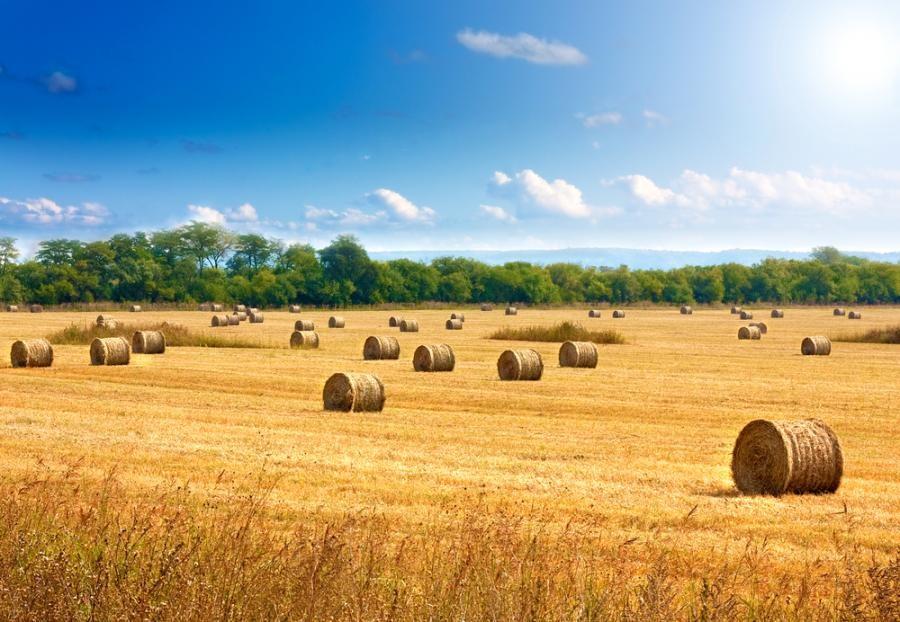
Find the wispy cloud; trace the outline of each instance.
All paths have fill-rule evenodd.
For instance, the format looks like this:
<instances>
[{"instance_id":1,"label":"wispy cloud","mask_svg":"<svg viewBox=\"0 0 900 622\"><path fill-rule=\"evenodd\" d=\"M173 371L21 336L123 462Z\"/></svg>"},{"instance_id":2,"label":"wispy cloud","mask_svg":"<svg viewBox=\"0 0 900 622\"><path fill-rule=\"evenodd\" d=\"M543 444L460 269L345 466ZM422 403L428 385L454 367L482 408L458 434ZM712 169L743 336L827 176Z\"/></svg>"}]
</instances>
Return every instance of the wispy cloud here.
<instances>
[{"instance_id":1,"label":"wispy cloud","mask_svg":"<svg viewBox=\"0 0 900 622\"><path fill-rule=\"evenodd\" d=\"M576 115L576 118L580 119L585 128L594 128L606 125L619 125L623 120L623 115L618 112L607 112L591 115L587 115L580 113Z\"/></svg>"},{"instance_id":2,"label":"wispy cloud","mask_svg":"<svg viewBox=\"0 0 900 622\"><path fill-rule=\"evenodd\" d=\"M204 142L187 139L183 139L181 142L182 147L187 153L208 154L217 154L223 151L222 147L216 144L209 142Z\"/></svg>"},{"instance_id":3,"label":"wispy cloud","mask_svg":"<svg viewBox=\"0 0 900 622\"><path fill-rule=\"evenodd\" d=\"M83 183L96 181L101 178L97 175L91 174L69 173L45 173L43 177L48 180L58 183Z\"/></svg>"},{"instance_id":4,"label":"wispy cloud","mask_svg":"<svg viewBox=\"0 0 900 622\"><path fill-rule=\"evenodd\" d=\"M527 33L522 33L512 36L507 36L487 31L474 31L468 28L457 33L457 39L460 44L474 52L486 54L500 58L517 58L534 64L547 65L580 65L587 62L587 56L575 47L561 42L539 38Z\"/></svg>"},{"instance_id":5,"label":"wispy cloud","mask_svg":"<svg viewBox=\"0 0 900 622\"><path fill-rule=\"evenodd\" d=\"M364 211L357 208L351 208L341 211L319 208L308 204L305 209L305 217L307 221L307 229L317 229L321 228L332 229L338 227L360 228L388 220L388 213L384 210L380 210L373 213Z\"/></svg>"},{"instance_id":6,"label":"wispy cloud","mask_svg":"<svg viewBox=\"0 0 900 622\"><path fill-rule=\"evenodd\" d=\"M660 113L649 109L643 109L642 115L648 127L654 127L668 124L668 118Z\"/></svg>"},{"instance_id":7,"label":"wispy cloud","mask_svg":"<svg viewBox=\"0 0 900 622\"><path fill-rule=\"evenodd\" d=\"M34 199L18 200L0 197L0 222L46 226L58 225L62 224L78 226L98 226L106 223L109 213L103 205L95 202L85 202L79 205L61 205L51 199L43 197Z\"/></svg>"},{"instance_id":8,"label":"wispy cloud","mask_svg":"<svg viewBox=\"0 0 900 622\"><path fill-rule=\"evenodd\" d=\"M482 204L480 208L484 213L501 222L516 223L517 221L516 217L502 207Z\"/></svg>"}]
</instances>

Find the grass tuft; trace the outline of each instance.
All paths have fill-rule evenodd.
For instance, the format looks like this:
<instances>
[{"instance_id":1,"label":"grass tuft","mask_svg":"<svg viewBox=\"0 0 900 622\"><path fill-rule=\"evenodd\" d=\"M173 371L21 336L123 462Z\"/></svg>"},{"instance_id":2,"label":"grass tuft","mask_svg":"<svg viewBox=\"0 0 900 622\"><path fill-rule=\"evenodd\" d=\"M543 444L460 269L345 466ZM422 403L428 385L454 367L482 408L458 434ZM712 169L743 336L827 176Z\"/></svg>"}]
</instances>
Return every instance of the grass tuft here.
<instances>
[{"instance_id":1,"label":"grass tuft","mask_svg":"<svg viewBox=\"0 0 900 622\"><path fill-rule=\"evenodd\" d=\"M254 341L233 336L212 335L193 332L183 325L161 322L161 323L125 324L120 323L114 328L101 327L94 324L72 324L46 337L54 345L89 345L95 338L116 337L123 337L129 340L135 331L160 331L165 334L167 347L249 348L258 348L263 349L272 347L260 341Z\"/></svg>"},{"instance_id":2,"label":"grass tuft","mask_svg":"<svg viewBox=\"0 0 900 622\"><path fill-rule=\"evenodd\" d=\"M617 331L612 329L597 331L588 330L578 323L566 321L549 326L504 327L488 335L489 339L516 341L551 342L580 341L587 341L599 344L624 344L627 340Z\"/></svg>"},{"instance_id":3,"label":"grass tuft","mask_svg":"<svg viewBox=\"0 0 900 622\"><path fill-rule=\"evenodd\" d=\"M900 344L900 325L886 327L876 328L861 332L839 335L832 340L839 342L873 343L880 344Z\"/></svg>"}]
</instances>

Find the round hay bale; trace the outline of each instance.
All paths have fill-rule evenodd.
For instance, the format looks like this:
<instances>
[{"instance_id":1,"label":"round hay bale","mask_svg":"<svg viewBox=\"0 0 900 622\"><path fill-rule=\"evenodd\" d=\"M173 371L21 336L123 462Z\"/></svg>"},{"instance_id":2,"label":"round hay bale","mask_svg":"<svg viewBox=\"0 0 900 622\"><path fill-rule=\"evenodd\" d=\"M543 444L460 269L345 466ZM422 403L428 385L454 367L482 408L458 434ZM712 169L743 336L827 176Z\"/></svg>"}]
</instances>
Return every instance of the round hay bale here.
<instances>
[{"instance_id":1,"label":"round hay bale","mask_svg":"<svg viewBox=\"0 0 900 622\"><path fill-rule=\"evenodd\" d=\"M238 323L243 322L248 320L248 316L247 312L234 312L232 315L237 318L238 322Z\"/></svg>"},{"instance_id":2,"label":"round hay bale","mask_svg":"<svg viewBox=\"0 0 900 622\"><path fill-rule=\"evenodd\" d=\"M200 303L198 306L198 311L204 312L208 312L213 311L213 305L210 303Z\"/></svg>"},{"instance_id":3,"label":"round hay bale","mask_svg":"<svg viewBox=\"0 0 900 622\"><path fill-rule=\"evenodd\" d=\"M682 305L680 308L680 314L685 315L692 315L693 311L691 307L687 305Z\"/></svg>"},{"instance_id":4,"label":"round hay bale","mask_svg":"<svg viewBox=\"0 0 900 622\"><path fill-rule=\"evenodd\" d=\"M233 312L238 313L242 312L246 313L247 309L246 305L242 304L234 304L233 307Z\"/></svg>"},{"instance_id":5,"label":"round hay bale","mask_svg":"<svg viewBox=\"0 0 900 622\"><path fill-rule=\"evenodd\" d=\"M364 341L363 354L364 360L394 360L399 359L400 351L399 341L394 336L370 336Z\"/></svg>"},{"instance_id":6,"label":"round hay bale","mask_svg":"<svg viewBox=\"0 0 900 622\"><path fill-rule=\"evenodd\" d=\"M589 310L588 317L591 318L601 318L601 314L600 310L596 310L593 309Z\"/></svg>"},{"instance_id":7,"label":"round hay bale","mask_svg":"<svg viewBox=\"0 0 900 622\"><path fill-rule=\"evenodd\" d=\"M212 304L211 312L220 313L225 310L224 309L224 305L220 304Z\"/></svg>"},{"instance_id":8,"label":"round hay bale","mask_svg":"<svg viewBox=\"0 0 900 622\"><path fill-rule=\"evenodd\" d=\"M740 314L742 310L741 307L737 306L732 306L730 312L732 314Z\"/></svg>"},{"instance_id":9,"label":"round hay bale","mask_svg":"<svg viewBox=\"0 0 900 622\"><path fill-rule=\"evenodd\" d=\"M835 308L833 311L833 315L836 316L844 316L846 313L844 309L842 308Z\"/></svg>"},{"instance_id":10,"label":"round hay bale","mask_svg":"<svg viewBox=\"0 0 900 622\"><path fill-rule=\"evenodd\" d=\"M451 313L450 319L457 319L464 323L465 321L465 317L463 313L456 312L452 312L454 313Z\"/></svg>"},{"instance_id":11,"label":"round hay bale","mask_svg":"<svg viewBox=\"0 0 900 622\"><path fill-rule=\"evenodd\" d=\"M13 343L11 349L11 364L13 368L32 367L51 367L53 360L53 351L52 346L48 340L40 338L36 339L17 340Z\"/></svg>"},{"instance_id":12,"label":"round hay bale","mask_svg":"<svg viewBox=\"0 0 900 622\"><path fill-rule=\"evenodd\" d=\"M264 322L264 315L261 311L257 310L250 313L249 316L249 322L252 324L260 324Z\"/></svg>"},{"instance_id":13,"label":"round hay bale","mask_svg":"<svg viewBox=\"0 0 900 622\"><path fill-rule=\"evenodd\" d=\"M324 409L329 411L356 412L382 412L386 398L384 386L377 376L371 374L357 373L335 373L326 381L323 391Z\"/></svg>"},{"instance_id":14,"label":"round hay bale","mask_svg":"<svg viewBox=\"0 0 900 622\"><path fill-rule=\"evenodd\" d=\"M345 319L340 316L331 316L328 321L328 328L345 328Z\"/></svg>"},{"instance_id":15,"label":"round hay bale","mask_svg":"<svg viewBox=\"0 0 900 622\"><path fill-rule=\"evenodd\" d=\"M862 319L862 317L861 312L854 311L850 311L848 315L848 318L852 320L855 319Z\"/></svg>"},{"instance_id":16,"label":"round hay bale","mask_svg":"<svg viewBox=\"0 0 900 622\"><path fill-rule=\"evenodd\" d=\"M19 311L19 309L17 305L7 305L7 312L9 312L14 313Z\"/></svg>"},{"instance_id":17,"label":"round hay bale","mask_svg":"<svg viewBox=\"0 0 900 622\"><path fill-rule=\"evenodd\" d=\"M784 318L784 314L783 310L779 309L773 309L771 312L771 318Z\"/></svg>"},{"instance_id":18,"label":"round hay bale","mask_svg":"<svg viewBox=\"0 0 900 622\"><path fill-rule=\"evenodd\" d=\"M290 340L290 347L296 349L315 349L319 347L319 337L318 333L311 331L296 331L292 333Z\"/></svg>"},{"instance_id":19,"label":"round hay bale","mask_svg":"<svg viewBox=\"0 0 900 622\"><path fill-rule=\"evenodd\" d=\"M741 310L739 316L741 320L748 320L753 319L753 313L749 311Z\"/></svg>"},{"instance_id":20,"label":"round hay bale","mask_svg":"<svg viewBox=\"0 0 900 622\"><path fill-rule=\"evenodd\" d=\"M463 324L461 320L457 319L447 319L445 326L447 330L463 330Z\"/></svg>"},{"instance_id":21,"label":"round hay bale","mask_svg":"<svg viewBox=\"0 0 900 622\"><path fill-rule=\"evenodd\" d=\"M288 309L290 314L291 313L300 313L301 309L300 305L290 305Z\"/></svg>"},{"instance_id":22,"label":"round hay bale","mask_svg":"<svg viewBox=\"0 0 900 622\"><path fill-rule=\"evenodd\" d=\"M142 309L141 305L131 305L129 310L131 311L129 312L140 312L143 310Z\"/></svg>"},{"instance_id":23,"label":"round hay bale","mask_svg":"<svg viewBox=\"0 0 900 622\"><path fill-rule=\"evenodd\" d=\"M540 355L537 351L530 349L508 350L503 352L499 358L497 364L500 380L513 380L534 381L541 380L543 369L543 363Z\"/></svg>"},{"instance_id":24,"label":"round hay bale","mask_svg":"<svg viewBox=\"0 0 900 622\"><path fill-rule=\"evenodd\" d=\"M161 354L165 352L166 348L166 339L164 334L159 331L135 331L132 337L132 350L134 353L151 354Z\"/></svg>"},{"instance_id":25,"label":"round hay bale","mask_svg":"<svg viewBox=\"0 0 900 622\"><path fill-rule=\"evenodd\" d=\"M739 328L738 335L738 340L757 340L761 339L761 332L759 328L755 326L743 326Z\"/></svg>"},{"instance_id":26,"label":"round hay bale","mask_svg":"<svg viewBox=\"0 0 900 622\"><path fill-rule=\"evenodd\" d=\"M230 325L229 318L231 316L223 315L213 315L211 321L211 327L221 327Z\"/></svg>"},{"instance_id":27,"label":"round hay bale","mask_svg":"<svg viewBox=\"0 0 900 622\"><path fill-rule=\"evenodd\" d=\"M92 365L128 365L130 361L130 347L128 342L125 338L119 337L111 337L109 338L95 338L90 345L90 356Z\"/></svg>"},{"instance_id":28,"label":"round hay bale","mask_svg":"<svg viewBox=\"0 0 900 622\"><path fill-rule=\"evenodd\" d=\"M505 311L505 315L509 316L513 315L517 315L518 311L516 307L508 306Z\"/></svg>"},{"instance_id":29,"label":"round hay bale","mask_svg":"<svg viewBox=\"0 0 900 622\"><path fill-rule=\"evenodd\" d=\"M564 367L589 368L596 368L598 361L598 349L594 343L590 342L579 342L567 341L562 344L559 351L559 366Z\"/></svg>"},{"instance_id":30,"label":"round hay bale","mask_svg":"<svg viewBox=\"0 0 900 622\"><path fill-rule=\"evenodd\" d=\"M111 315L101 314L96 319L96 325L102 327L108 326L110 323L114 325L116 324L116 320Z\"/></svg>"},{"instance_id":31,"label":"round hay bale","mask_svg":"<svg viewBox=\"0 0 900 622\"><path fill-rule=\"evenodd\" d=\"M625 318L625 314L624 310L614 310L612 316L615 319L620 319Z\"/></svg>"},{"instance_id":32,"label":"round hay bale","mask_svg":"<svg viewBox=\"0 0 900 622\"><path fill-rule=\"evenodd\" d=\"M804 338L801 344L801 353L804 355L811 355L826 356L831 354L831 343L827 336L812 336Z\"/></svg>"},{"instance_id":33,"label":"round hay bale","mask_svg":"<svg viewBox=\"0 0 900 622\"><path fill-rule=\"evenodd\" d=\"M763 322L752 322L748 325L752 327L756 327L759 329L760 333L764 335L767 334L767 325Z\"/></svg>"},{"instance_id":34,"label":"round hay bale","mask_svg":"<svg viewBox=\"0 0 900 622\"><path fill-rule=\"evenodd\" d=\"M33 304L31 305L30 305L29 309L31 313L40 313L44 311L44 309L42 305L38 304Z\"/></svg>"},{"instance_id":35,"label":"round hay bale","mask_svg":"<svg viewBox=\"0 0 900 622\"><path fill-rule=\"evenodd\" d=\"M388 323L389 327L398 327L403 319L398 316L391 316L389 317L389 321Z\"/></svg>"},{"instance_id":36,"label":"round hay bale","mask_svg":"<svg viewBox=\"0 0 900 622\"><path fill-rule=\"evenodd\" d=\"M312 320L298 320L295 322L294 329L296 331L304 332L315 331L315 325Z\"/></svg>"},{"instance_id":37,"label":"round hay bale","mask_svg":"<svg viewBox=\"0 0 900 622\"><path fill-rule=\"evenodd\" d=\"M422 345L418 346L414 353L413 360L414 370L418 372L450 372L454 370L455 366L455 356L451 346L444 344L435 344L433 345Z\"/></svg>"},{"instance_id":38,"label":"round hay bale","mask_svg":"<svg viewBox=\"0 0 900 622\"><path fill-rule=\"evenodd\" d=\"M227 315L227 326L236 326L240 324L241 320L238 314Z\"/></svg>"},{"instance_id":39,"label":"round hay bale","mask_svg":"<svg viewBox=\"0 0 900 622\"><path fill-rule=\"evenodd\" d=\"M833 493L839 488L843 471L843 457L840 443L835 433L823 422L817 418L798 421L778 421L754 420L747 424L738 435L733 451L731 467L733 479L738 489L745 494L759 494L780 495L786 493Z\"/></svg>"},{"instance_id":40,"label":"round hay bale","mask_svg":"<svg viewBox=\"0 0 900 622\"><path fill-rule=\"evenodd\" d=\"M488 303L482 303L480 307L480 310L485 312L492 311L493 311L493 305Z\"/></svg>"},{"instance_id":41,"label":"round hay bale","mask_svg":"<svg viewBox=\"0 0 900 622\"><path fill-rule=\"evenodd\" d=\"M416 320L408 319L401 320L399 327L400 332L419 332L419 325Z\"/></svg>"}]
</instances>

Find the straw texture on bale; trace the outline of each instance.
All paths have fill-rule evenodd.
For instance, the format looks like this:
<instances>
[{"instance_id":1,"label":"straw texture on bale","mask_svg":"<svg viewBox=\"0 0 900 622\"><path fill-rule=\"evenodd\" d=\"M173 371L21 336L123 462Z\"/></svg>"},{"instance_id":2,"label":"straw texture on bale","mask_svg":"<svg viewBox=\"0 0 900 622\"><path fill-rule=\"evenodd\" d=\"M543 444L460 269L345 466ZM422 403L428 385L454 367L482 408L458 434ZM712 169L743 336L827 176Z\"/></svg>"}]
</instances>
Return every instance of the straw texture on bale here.
<instances>
[{"instance_id":1,"label":"straw texture on bale","mask_svg":"<svg viewBox=\"0 0 900 622\"><path fill-rule=\"evenodd\" d=\"M399 341L394 336L370 336L364 341L363 354L364 360L394 360L399 359L400 351Z\"/></svg>"},{"instance_id":2,"label":"straw texture on bale","mask_svg":"<svg viewBox=\"0 0 900 622\"><path fill-rule=\"evenodd\" d=\"M391 316L390 315L388 325L389 323L389 327L398 327L399 325L402 320L403 319L398 316Z\"/></svg>"},{"instance_id":3,"label":"straw texture on bale","mask_svg":"<svg viewBox=\"0 0 900 622\"><path fill-rule=\"evenodd\" d=\"M451 346L444 344L435 344L433 345L422 345L418 346L414 353L413 360L414 370L418 372L448 372L453 371L455 364L455 356Z\"/></svg>"},{"instance_id":4,"label":"straw texture on bale","mask_svg":"<svg viewBox=\"0 0 900 622\"><path fill-rule=\"evenodd\" d=\"M757 327L763 335L767 334L767 325L763 322L752 322L748 325L752 327Z\"/></svg>"},{"instance_id":5,"label":"straw texture on bale","mask_svg":"<svg viewBox=\"0 0 900 622\"><path fill-rule=\"evenodd\" d=\"M18 306L16 305L7 305L7 309L6 307L7 312L18 312L19 310Z\"/></svg>"},{"instance_id":6,"label":"straw texture on bale","mask_svg":"<svg viewBox=\"0 0 900 622\"><path fill-rule=\"evenodd\" d=\"M314 349L319 347L319 334L313 331L296 331L292 333L290 341L290 347L296 349Z\"/></svg>"},{"instance_id":7,"label":"straw texture on bale","mask_svg":"<svg viewBox=\"0 0 900 622\"><path fill-rule=\"evenodd\" d=\"M305 331L315 331L315 323L311 320L297 320L294 325L294 330L302 332Z\"/></svg>"},{"instance_id":8,"label":"straw texture on bale","mask_svg":"<svg viewBox=\"0 0 900 622\"><path fill-rule=\"evenodd\" d=\"M135 331L132 337L132 352L140 354L161 354L165 352L166 346L166 342L165 335L159 331Z\"/></svg>"},{"instance_id":9,"label":"straw texture on bale","mask_svg":"<svg viewBox=\"0 0 900 622\"><path fill-rule=\"evenodd\" d=\"M241 320L239 314L232 314L227 316L227 326L236 326L240 324Z\"/></svg>"},{"instance_id":10,"label":"straw texture on bale","mask_svg":"<svg viewBox=\"0 0 900 622\"><path fill-rule=\"evenodd\" d=\"M614 319L618 319L625 318L625 314L624 310L614 310L612 316Z\"/></svg>"},{"instance_id":11,"label":"straw texture on bale","mask_svg":"<svg viewBox=\"0 0 900 622\"><path fill-rule=\"evenodd\" d=\"M450 319L457 319L464 323L465 321L465 316L463 313L455 312L451 314Z\"/></svg>"},{"instance_id":12,"label":"straw texture on bale","mask_svg":"<svg viewBox=\"0 0 900 622\"><path fill-rule=\"evenodd\" d=\"M31 313L40 313L44 310L42 305L38 304L32 304L29 309Z\"/></svg>"},{"instance_id":13,"label":"straw texture on bale","mask_svg":"<svg viewBox=\"0 0 900 622\"><path fill-rule=\"evenodd\" d=\"M249 322L253 324L260 324L264 322L264 315L261 311L257 310L249 314Z\"/></svg>"},{"instance_id":14,"label":"straw texture on bale","mask_svg":"<svg viewBox=\"0 0 900 622\"><path fill-rule=\"evenodd\" d=\"M779 495L786 493L833 493L839 488L843 471L843 457L840 442L829 426L817 418L798 421L777 421L755 420L747 424L739 434L734 446L731 467L733 479L738 489L743 493Z\"/></svg>"},{"instance_id":15,"label":"straw texture on bale","mask_svg":"<svg viewBox=\"0 0 900 622\"><path fill-rule=\"evenodd\" d=\"M771 312L771 318L784 318L784 311L780 309L773 309Z\"/></svg>"},{"instance_id":16,"label":"straw texture on bale","mask_svg":"<svg viewBox=\"0 0 900 622\"><path fill-rule=\"evenodd\" d=\"M326 381L323 391L324 410L350 412L378 412L383 409L386 397L383 384L377 376L371 374L357 373L336 373Z\"/></svg>"},{"instance_id":17,"label":"straw texture on bale","mask_svg":"<svg viewBox=\"0 0 900 622\"><path fill-rule=\"evenodd\" d=\"M753 313L749 311L745 311L743 309L740 313L740 319L742 320L746 320L753 319Z\"/></svg>"},{"instance_id":18,"label":"straw texture on bale","mask_svg":"<svg viewBox=\"0 0 900 622\"><path fill-rule=\"evenodd\" d=\"M759 328L755 326L743 326L739 328L738 335L738 340L757 340L761 339L761 332Z\"/></svg>"},{"instance_id":19,"label":"straw texture on bale","mask_svg":"<svg viewBox=\"0 0 900 622\"><path fill-rule=\"evenodd\" d=\"M736 306L732 306L730 312L732 314L739 314L742 310L740 307Z\"/></svg>"},{"instance_id":20,"label":"straw texture on bale","mask_svg":"<svg viewBox=\"0 0 900 622\"><path fill-rule=\"evenodd\" d=\"M28 339L15 341L12 345L11 352L11 364L13 368L30 367L51 367L53 360L53 351L51 343L45 339Z\"/></svg>"},{"instance_id":21,"label":"straw texture on bale","mask_svg":"<svg viewBox=\"0 0 900 622\"><path fill-rule=\"evenodd\" d=\"M480 306L481 311L493 311L493 305L488 303L484 303Z\"/></svg>"},{"instance_id":22,"label":"straw texture on bale","mask_svg":"<svg viewBox=\"0 0 900 622\"><path fill-rule=\"evenodd\" d=\"M680 313L684 315L691 315L693 311L691 307L687 305L682 305L680 309Z\"/></svg>"},{"instance_id":23,"label":"straw texture on bale","mask_svg":"<svg viewBox=\"0 0 900 622\"><path fill-rule=\"evenodd\" d=\"M540 355L537 351L530 349L508 350L503 352L499 358L497 364L500 380L514 380L537 381L542 377L543 369L543 363Z\"/></svg>"},{"instance_id":24,"label":"straw texture on bale","mask_svg":"<svg viewBox=\"0 0 900 622\"><path fill-rule=\"evenodd\" d=\"M92 365L128 365L130 361L130 347L128 342L125 338L119 337L111 337L109 338L95 338L90 345L90 356Z\"/></svg>"},{"instance_id":25,"label":"straw texture on bale","mask_svg":"<svg viewBox=\"0 0 900 622\"><path fill-rule=\"evenodd\" d=\"M579 342L567 341L562 344L559 351L559 363L561 367L594 368L598 365L598 349L594 343L590 342Z\"/></svg>"},{"instance_id":26,"label":"straw texture on bale","mask_svg":"<svg viewBox=\"0 0 900 622\"><path fill-rule=\"evenodd\" d=\"M826 356L831 354L831 343L827 336L811 336L803 339L801 346L801 353L804 355L813 355Z\"/></svg>"},{"instance_id":27,"label":"straw texture on bale","mask_svg":"<svg viewBox=\"0 0 900 622\"><path fill-rule=\"evenodd\" d=\"M835 308L833 311L833 315L836 316L844 316L846 313L844 309L842 308Z\"/></svg>"},{"instance_id":28,"label":"straw texture on bale","mask_svg":"<svg viewBox=\"0 0 900 622\"><path fill-rule=\"evenodd\" d=\"M213 315L211 321L211 327L221 327L230 325L229 316L225 315Z\"/></svg>"},{"instance_id":29,"label":"straw texture on bale","mask_svg":"<svg viewBox=\"0 0 900 622\"><path fill-rule=\"evenodd\" d=\"M300 313L301 309L300 305L290 305L288 311L289 309L289 313Z\"/></svg>"},{"instance_id":30,"label":"straw texture on bale","mask_svg":"<svg viewBox=\"0 0 900 622\"><path fill-rule=\"evenodd\" d=\"M849 312L848 317L850 319L862 319L862 317L861 312L860 312L853 311Z\"/></svg>"},{"instance_id":31,"label":"straw texture on bale","mask_svg":"<svg viewBox=\"0 0 900 622\"><path fill-rule=\"evenodd\" d=\"M234 312L232 315L237 318L238 322L242 322L247 321L249 315L245 312Z\"/></svg>"},{"instance_id":32,"label":"straw texture on bale","mask_svg":"<svg viewBox=\"0 0 900 622\"><path fill-rule=\"evenodd\" d=\"M517 315L518 311L516 307L508 306L505 311L505 315Z\"/></svg>"},{"instance_id":33,"label":"straw texture on bale","mask_svg":"<svg viewBox=\"0 0 900 622\"><path fill-rule=\"evenodd\" d=\"M591 318L600 318L601 314L600 310L596 310L593 309L589 310L588 317Z\"/></svg>"},{"instance_id":34,"label":"straw texture on bale","mask_svg":"<svg viewBox=\"0 0 900 622\"><path fill-rule=\"evenodd\" d=\"M410 319L405 319L400 322L399 326L400 332L419 332L419 326L418 321Z\"/></svg>"},{"instance_id":35,"label":"straw texture on bale","mask_svg":"<svg viewBox=\"0 0 900 622\"><path fill-rule=\"evenodd\" d=\"M130 308L130 312L140 312L143 310L142 309L141 305L131 305Z\"/></svg>"},{"instance_id":36,"label":"straw texture on bale","mask_svg":"<svg viewBox=\"0 0 900 622\"><path fill-rule=\"evenodd\" d=\"M337 316L330 316L328 323L329 328L345 328L345 321L343 317Z\"/></svg>"},{"instance_id":37,"label":"straw texture on bale","mask_svg":"<svg viewBox=\"0 0 900 622\"><path fill-rule=\"evenodd\" d=\"M457 319L448 319L445 325L447 330L462 330L463 324L461 320Z\"/></svg>"},{"instance_id":38,"label":"straw texture on bale","mask_svg":"<svg viewBox=\"0 0 900 622\"><path fill-rule=\"evenodd\" d=\"M224 310L224 306L221 304L212 304L212 308L211 311L218 313L222 312Z\"/></svg>"},{"instance_id":39,"label":"straw texture on bale","mask_svg":"<svg viewBox=\"0 0 900 622\"><path fill-rule=\"evenodd\" d=\"M237 313L240 312L244 312L248 311L246 305L240 304L237 304L233 305L233 312Z\"/></svg>"}]
</instances>

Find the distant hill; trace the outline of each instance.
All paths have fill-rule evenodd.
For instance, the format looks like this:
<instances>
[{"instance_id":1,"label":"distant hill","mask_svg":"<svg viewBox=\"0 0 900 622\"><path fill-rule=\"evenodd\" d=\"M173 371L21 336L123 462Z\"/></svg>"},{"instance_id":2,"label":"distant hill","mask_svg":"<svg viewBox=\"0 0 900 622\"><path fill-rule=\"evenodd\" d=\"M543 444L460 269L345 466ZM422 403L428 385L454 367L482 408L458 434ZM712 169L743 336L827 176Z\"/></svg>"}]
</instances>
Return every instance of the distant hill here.
<instances>
[{"instance_id":1,"label":"distant hill","mask_svg":"<svg viewBox=\"0 0 900 622\"><path fill-rule=\"evenodd\" d=\"M747 265L752 265L770 257L789 259L809 259L809 252L744 249L735 249L711 252L652 250L617 248L572 248L552 250L470 251L398 251L369 253L374 259L385 260L403 258L427 262L437 257L450 256L471 258L494 265L515 261L522 261L544 265L560 262L575 263L586 266L611 266L626 265L633 269L668 269L691 265L712 265L732 262ZM895 263L900 262L900 252L880 253L849 251L841 251L846 254L874 260Z\"/></svg>"}]
</instances>

